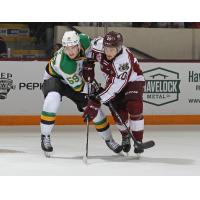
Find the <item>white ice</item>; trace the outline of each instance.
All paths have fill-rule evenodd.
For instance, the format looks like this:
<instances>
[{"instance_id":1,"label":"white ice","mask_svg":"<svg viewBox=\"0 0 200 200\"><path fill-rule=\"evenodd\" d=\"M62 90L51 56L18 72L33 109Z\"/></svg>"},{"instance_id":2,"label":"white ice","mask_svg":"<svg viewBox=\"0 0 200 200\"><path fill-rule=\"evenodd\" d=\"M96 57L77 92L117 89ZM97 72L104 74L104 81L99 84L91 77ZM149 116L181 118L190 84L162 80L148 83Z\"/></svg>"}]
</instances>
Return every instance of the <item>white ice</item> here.
<instances>
[{"instance_id":1,"label":"white ice","mask_svg":"<svg viewBox=\"0 0 200 200\"><path fill-rule=\"evenodd\" d=\"M123 156L117 155L107 148L104 142L96 132L93 126L90 127L89 140L89 152L88 165L84 164L82 159L85 154L86 136L86 128L83 124L82 126L56 126L52 138L52 144L54 148L54 153L51 158L46 158L40 148L40 126L0 126L0 175L28 175L32 176L43 175L76 175L80 176L101 175L122 175L126 176L135 175L154 176L158 175L169 176L186 176L190 175L195 176L200 175L200 126L145 126L145 130L144 141L151 140L155 140L156 146L145 151L139 160L131 149L129 156ZM121 142L121 137L114 126L111 126L112 132L116 141Z\"/></svg>"}]
</instances>

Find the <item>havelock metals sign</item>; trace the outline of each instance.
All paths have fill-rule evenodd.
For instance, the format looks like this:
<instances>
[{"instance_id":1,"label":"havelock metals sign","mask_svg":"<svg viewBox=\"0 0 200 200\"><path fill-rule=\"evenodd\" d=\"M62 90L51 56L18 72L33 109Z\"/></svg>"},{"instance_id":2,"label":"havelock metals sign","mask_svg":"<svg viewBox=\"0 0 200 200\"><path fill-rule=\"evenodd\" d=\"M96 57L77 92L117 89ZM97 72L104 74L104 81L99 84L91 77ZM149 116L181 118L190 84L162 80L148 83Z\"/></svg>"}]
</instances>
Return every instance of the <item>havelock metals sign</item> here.
<instances>
[{"instance_id":1,"label":"havelock metals sign","mask_svg":"<svg viewBox=\"0 0 200 200\"><path fill-rule=\"evenodd\" d=\"M159 67L160 68L156 68L146 71L144 71L144 74L146 82L144 94L144 102L157 106L160 106L174 102L179 100L179 95L180 91L179 87L180 83L179 77L179 73L169 70Z\"/></svg>"}]
</instances>

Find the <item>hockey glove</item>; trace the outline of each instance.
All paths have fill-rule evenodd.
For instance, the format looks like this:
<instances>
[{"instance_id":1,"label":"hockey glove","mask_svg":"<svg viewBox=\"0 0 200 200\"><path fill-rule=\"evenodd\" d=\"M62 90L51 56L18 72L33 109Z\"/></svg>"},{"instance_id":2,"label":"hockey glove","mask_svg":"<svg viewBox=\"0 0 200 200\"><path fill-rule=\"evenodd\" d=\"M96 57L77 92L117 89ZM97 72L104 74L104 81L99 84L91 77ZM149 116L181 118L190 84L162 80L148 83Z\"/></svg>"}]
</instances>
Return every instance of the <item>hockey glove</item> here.
<instances>
[{"instance_id":1,"label":"hockey glove","mask_svg":"<svg viewBox=\"0 0 200 200\"><path fill-rule=\"evenodd\" d=\"M95 73L94 70L95 65L94 61L92 61L86 60L88 61L84 61L83 64L83 77L86 82L92 83L94 80Z\"/></svg>"},{"instance_id":2,"label":"hockey glove","mask_svg":"<svg viewBox=\"0 0 200 200\"><path fill-rule=\"evenodd\" d=\"M88 104L84 111L84 113L82 117L83 117L83 118L85 122L87 119L90 121L92 120L97 116L99 108L100 108L101 104L99 101L93 100L90 99L88 102Z\"/></svg>"}]
</instances>

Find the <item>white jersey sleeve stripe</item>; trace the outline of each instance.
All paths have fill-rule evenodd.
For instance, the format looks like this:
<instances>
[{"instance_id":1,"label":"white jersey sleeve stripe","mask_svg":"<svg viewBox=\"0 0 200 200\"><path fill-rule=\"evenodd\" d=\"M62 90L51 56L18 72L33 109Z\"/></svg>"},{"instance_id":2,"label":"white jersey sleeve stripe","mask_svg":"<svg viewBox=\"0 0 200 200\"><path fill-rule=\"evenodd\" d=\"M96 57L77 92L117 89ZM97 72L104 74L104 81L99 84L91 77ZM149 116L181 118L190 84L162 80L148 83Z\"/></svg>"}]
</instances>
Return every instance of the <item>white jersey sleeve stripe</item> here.
<instances>
[{"instance_id":1,"label":"white jersey sleeve stripe","mask_svg":"<svg viewBox=\"0 0 200 200\"><path fill-rule=\"evenodd\" d=\"M119 74L116 69L114 63L112 63L112 66L116 74L117 77Z\"/></svg>"}]
</instances>

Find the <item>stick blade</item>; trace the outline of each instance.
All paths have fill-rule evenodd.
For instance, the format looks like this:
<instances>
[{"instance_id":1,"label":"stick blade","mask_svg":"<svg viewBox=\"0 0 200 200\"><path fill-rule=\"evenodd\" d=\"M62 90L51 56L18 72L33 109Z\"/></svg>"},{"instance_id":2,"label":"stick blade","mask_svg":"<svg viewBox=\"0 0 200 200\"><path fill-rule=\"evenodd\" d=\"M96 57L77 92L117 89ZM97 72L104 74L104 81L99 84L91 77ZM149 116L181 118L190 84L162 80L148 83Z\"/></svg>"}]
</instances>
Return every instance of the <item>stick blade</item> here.
<instances>
[{"instance_id":1,"label":"stick blade","mask_svg":"<svg viewBox=\"0 0 200 200\"><path fill-rule=\"evenodd\" d=\"M155 146L155 142L152 140L145 142L141 144L141 146L143 149L147 149L152 147Z\"/></svg>"}]
</instances>

